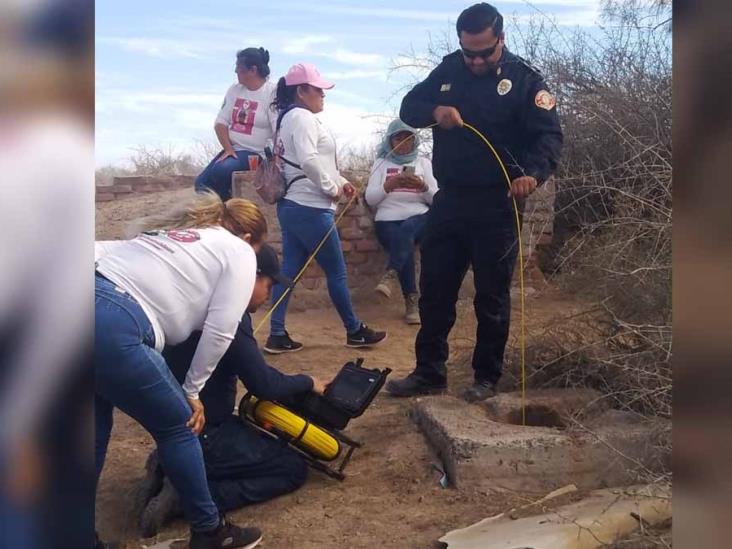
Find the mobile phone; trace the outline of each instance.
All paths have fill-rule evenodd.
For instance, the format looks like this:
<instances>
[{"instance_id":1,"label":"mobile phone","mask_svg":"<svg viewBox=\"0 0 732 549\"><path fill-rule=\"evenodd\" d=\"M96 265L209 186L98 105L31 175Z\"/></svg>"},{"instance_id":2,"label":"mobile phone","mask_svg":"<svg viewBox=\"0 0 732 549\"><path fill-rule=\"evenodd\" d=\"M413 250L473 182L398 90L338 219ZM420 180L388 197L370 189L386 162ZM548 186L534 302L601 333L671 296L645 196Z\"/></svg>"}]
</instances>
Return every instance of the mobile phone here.
<instances>
[{"instance_id":1,"label":"mobile phone","mask_svg":"<svg viewBox=\"0 0 732 549\"><path fill-rule=\"evenodd\" d=\"M408 175L414 175L415 173L415 167L413 166L404 166L402 172Z\"/></svg>"}]
</instances>

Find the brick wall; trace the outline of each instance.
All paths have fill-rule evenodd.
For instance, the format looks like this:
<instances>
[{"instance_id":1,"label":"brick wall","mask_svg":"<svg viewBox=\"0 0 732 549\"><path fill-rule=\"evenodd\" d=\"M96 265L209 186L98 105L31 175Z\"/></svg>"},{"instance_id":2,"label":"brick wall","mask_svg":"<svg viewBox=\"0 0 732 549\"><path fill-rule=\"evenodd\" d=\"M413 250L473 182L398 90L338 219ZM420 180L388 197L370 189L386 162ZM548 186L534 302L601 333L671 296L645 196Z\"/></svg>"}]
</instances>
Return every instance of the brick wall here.
<instances>
[{"instance_id":1,"label":"brick wall","mask_svg":"<svg viewBox=\"0 0 732 549\"><path fill-rule=\"evenodd\" d=\"M111 185L97 185L95 197L96 202L103 202L125 197L133 194L157 192L167 190L183 188L192 188L195 180L195 176L182 175L170 175L168 176L122 176L114 177Z\"/></svg>"},{"instance_id":2,"label":"brick wall","mask_svg":"<svg viewBox=\"0 0 732 549\"><path fill-rule=\"evenodd\" d=\"M338 227L348 271L349 285L355 297L371 295L372 290L386 265L386 257L375 237L372 214L362 201L347 212ZM554 212L555 183L551 181L540 188L527 200L522 234L526 284L528 288L539 288L546 282L535 261L536 249L551 242ZM147 193L180 188L192 188L195 176L174 176L149 176L115 177L112 185L97 187L96 201L107 201L137 193ZM297 298L290 303L295 310L329 302L326 281L323 272L314 261L303 277L297 289ZM247 172L234 173L233 183L234 196L240 196L256 202L262 209L268 221L269 231L268 242L281 253L281 234L274 205L264 204L251 186L251 174ZM473 293L472 277L468 274L460 296L468 297ZM359 182L356 176L345 174L350 180Z\"/></svg>"}]
</instances>

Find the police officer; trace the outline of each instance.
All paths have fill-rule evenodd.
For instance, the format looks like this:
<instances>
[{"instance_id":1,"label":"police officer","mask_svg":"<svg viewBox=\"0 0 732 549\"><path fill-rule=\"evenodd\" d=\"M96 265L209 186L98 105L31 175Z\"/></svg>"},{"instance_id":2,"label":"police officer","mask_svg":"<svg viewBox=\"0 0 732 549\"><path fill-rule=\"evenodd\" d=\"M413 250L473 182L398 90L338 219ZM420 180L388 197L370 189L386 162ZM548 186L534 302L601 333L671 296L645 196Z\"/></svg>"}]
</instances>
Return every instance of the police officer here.
<instances>
[{"instance_id":1,"label":"police officer","mask_svg":"<svg viewBox=\"0 0 732 549\"><path fill-rule=\"evenodd\" d=\"M391 395L403 397L444 392L446 388L446 363L449 351L447 339L456 318L456 303L460 287L469 265L473 268L475 288L474 307L478 325L473 357L474 383L463 396L470 402L493 397L501 372L510 319L510 287L518 246L512 196L520 203L556 170L563 139L553 97L539 72L524 60L508 51L504 44L503 18L493 5L478 3L464 10L456 21L461 50L448 54L425 80L414 87L403 100L399 117L413 127L439 126L433 128L433 170L441 189L434 198L421 248L420 308L421 326L415 345L417 363L414 371L405 378L389 382L386 388ZM493 145L504 163L511 181L510 190L499 163L482 140L464 126L464 121L477 128Z\"/></svg>"}]
</instances>

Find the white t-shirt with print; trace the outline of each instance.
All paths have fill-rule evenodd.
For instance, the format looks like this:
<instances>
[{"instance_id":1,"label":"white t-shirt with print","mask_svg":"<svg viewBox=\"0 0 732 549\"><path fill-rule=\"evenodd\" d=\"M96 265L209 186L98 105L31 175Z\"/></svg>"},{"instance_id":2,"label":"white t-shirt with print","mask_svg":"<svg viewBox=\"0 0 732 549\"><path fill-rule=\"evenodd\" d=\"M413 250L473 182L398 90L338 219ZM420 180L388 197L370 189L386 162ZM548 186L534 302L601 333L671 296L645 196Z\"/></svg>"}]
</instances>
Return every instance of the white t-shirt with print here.
<instances>
[{"instance_id":1,"label":"white t-shirt with print","mask_svg":"<svg viewBox=\"0 0 732 549\"><path fill-rule=\"evenodd\" d=\"M300 165L299 169L284 163L284 174L288 182L298 176L304 175L306 177L291 184L284 198L305 206L335 210L336 206L332 199L347 180L340 175L336 163L336 144L332 134L315 114L305 108L292 108L282 119L277 146L279 154L291 162Z\"/></svg>"},{"instance_id":2,"label":"white t-shirt with print","mask_svg":"<svg viewBox=\"0 0 732 549\"><path fill-rule=\"evenodd\" d=\"M437 182L433 175L431 161L423 156L419 156L412 162L404 165L382 158L377 158L373 165L365 195L365 200L369 206L376 209L375 221L399 221L427 212L438 189ZM404 166L415 166L415 175L423 179L427 185L427 189L421 192L411 188L397 188L388 194L384 189L384 184L389 177L395 176L402 172Z\"/></svg>"},{"instance_id":3,"label":"white t-shirt with print","mask_svg":"<svg viewBox=\"0 0 732 549\"><path fill-rule=\"evenodd\" d=\"M105 243L98 243L95 247L96 270L137 300L154 328L157 351L162 351L165 344L176 345L186 340L194 330L202 330L202 335L192 360L183 388L187 395L196 398L232 341L239 323L251 298L256 277L256 255L251 246L225 229L217 228L159 231L140 234L135 239Z\"/></svg>"},{"instance_id":4,"label":"white t-shirt with print","mask_svg":"<svg viewBox=\"0 0 732 549\"><path fill-rule=\"evenodd\" d=\"M275 98L276 85L268 80L257 90L253 91L238 83L231 86L227 92L221 109L216 119L216 124L222 124L228 127L230 140L234 150L244 150L256 152L262 154L268 140L272 139L274 135L277 113L269 107Z\"/></svg>"}]
</instances>

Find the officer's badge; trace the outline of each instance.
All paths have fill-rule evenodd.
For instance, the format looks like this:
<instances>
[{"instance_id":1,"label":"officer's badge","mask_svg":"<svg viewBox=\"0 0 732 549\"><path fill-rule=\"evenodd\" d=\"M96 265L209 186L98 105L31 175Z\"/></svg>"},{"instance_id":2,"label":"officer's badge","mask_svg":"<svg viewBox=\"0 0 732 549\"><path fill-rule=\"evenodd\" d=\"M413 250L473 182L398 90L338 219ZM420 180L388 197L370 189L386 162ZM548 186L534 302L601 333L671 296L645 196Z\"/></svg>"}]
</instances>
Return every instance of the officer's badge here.
<instances>
[{"instance_id":1,"label":"officer's badge","mask_svg":"<svg viewBox=\"0 0 732 549\"><path fill-rule=\"evenodd\" d=\"M502 96L507 94L512 88L512 84L511 80L505 79L503 79L498 83L497 88L497 93Z\"/></svg>"},{"instance_id":2,"label":"officer's badge","mask_svg":"<svg viewBox=\"0 0 732 549\"><path fill-rule=\"evenodd\" d=\"M446 84L442 84L440 90L441 92L445 92L450 91L451 87L451 83L444 83Z\"/></svg>"},{"instance_id":3,"label":"officer's badge","mask_svg":"<svg viewBox=\"0 0 732 549\"><path fill-rule=\"evenodd\" d=\"M535 105L540 108L547 110L550 110L555 107L556 101L553 95L546 90L540 90L535 97Z\"/></svg>"}]
</instances>

